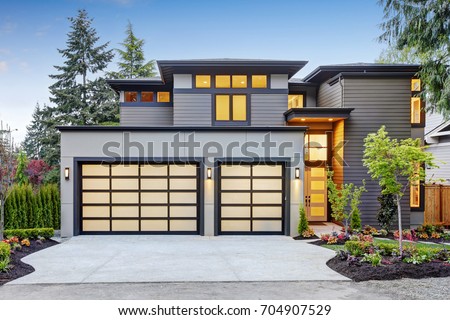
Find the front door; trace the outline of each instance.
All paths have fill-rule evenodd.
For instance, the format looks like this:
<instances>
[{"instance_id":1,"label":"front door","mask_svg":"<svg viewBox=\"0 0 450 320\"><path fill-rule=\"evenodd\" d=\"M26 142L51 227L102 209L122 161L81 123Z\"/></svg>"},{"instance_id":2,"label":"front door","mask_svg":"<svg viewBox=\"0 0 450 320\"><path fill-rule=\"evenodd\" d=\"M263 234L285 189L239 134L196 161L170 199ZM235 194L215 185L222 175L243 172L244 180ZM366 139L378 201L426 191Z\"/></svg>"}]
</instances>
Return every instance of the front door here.
<instances>
[{"instance_id":1,"label":"front door","mask_svg":"<svg viewBox=\"0 0 450 320\"><path fill-rule=\"evenodd\" d=\"M320 221L322 222L327 221L327 174L326 169L323 165L323 167L305 167L305 188L304 192L305 196L304 203L308 221Z\"/></svg>"}]
</instances>

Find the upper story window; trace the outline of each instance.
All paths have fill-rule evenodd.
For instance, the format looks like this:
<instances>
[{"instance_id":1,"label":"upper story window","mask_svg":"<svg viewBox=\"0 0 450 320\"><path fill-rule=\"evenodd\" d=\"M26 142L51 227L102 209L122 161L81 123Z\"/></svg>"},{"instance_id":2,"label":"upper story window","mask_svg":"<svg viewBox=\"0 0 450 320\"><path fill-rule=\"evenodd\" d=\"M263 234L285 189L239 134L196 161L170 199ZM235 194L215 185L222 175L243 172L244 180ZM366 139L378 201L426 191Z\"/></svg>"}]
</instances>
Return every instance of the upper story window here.
<instances>
[{"instance_id":1,"label":"upper story window","mask_svg":"<svg viewBox=\"0 0 450 320\"><path fill-rule=\"evenodd\" d=\"M421 124L423 119L422 118L422 102L421 98L417 96L420 93L421 89L421 83L420 79L414 78L411 81L411 124Z\"/></svg>"},{"instance_id":2,"label":"upper story window","mask_svg":"<svg viewBox=\"0 0 450 320\"><path fill-rule=\"evenodd\" d=\"M420 171L420 167L418 164L414 164L415 174L415 179L411 182L410 189L410 207L417 208L421 207L420 206L420 180L418 179Z\"/></svg>"},{"instance_id":3,"label":"upper story window","mask_svg":"<svg viewBox=\"0 0 450 320\"><path fill-rule=\"evenodd\" d=\"M209 75L196 75L196 79L195 84L196 82L196 88L211 88L211 76Z\"/></svg>"},{"instance_id":4,"label":"upper story window","mask_svg":"<svg viewBox=\"0 0 450 320\"><path fill-rule=\"evenodd\" d=\"M131 91L126 91L124 94L124 101L127 102L136 102L138 101L137 96L138 98L138 93L134 91L130 92Z\"/></svg>"},{"instance_id":5,"label":"upper story window","mask_svg":"<svg viewBox=\"0 0 450 320\"><path fill-rule=\"evenodd\" d=\"M421 90L421 81L422 80L415 78L411 80L411 91L416 92L420 92Z\"/></svg>"},{"instance_id":6,"label":"upper story window","mask_svg":"<svg viewBox=\"0 0 450 320\"><path fill-rule=\"evenodd\" d=\"M231 84L231 76L229 75L216 75L215 78L215 87L218 88L230 88Z\"/></svg>"},{"instance_id":7,"label":"upper story window","mask_svg":"<svg viewBox=\"0 0 450 320\"><path fill-rule=\"evenodd\" d=\"M252 88L267 88L267 76L265 75L252 75Z\"/></svg>"},{"instance_id":8,"label":"upper story window","mask_svg":"<svg viewBox=\"0 0 450 320\"><path fill-rule=\"evenodd\" d=\"M232 78L232 88L247 88L247 76L245 75L233 75Z\"/></svg>"},{"instance_id":9,"label":"upper story window","mask_svg":"<svg viewBox=\"0 0 450 320\"><path fill-rule=\"evenodd\" d=\"M141 92L141 102L153 102L154 100L154 93L152 92L148 92L145 91Z\"/></svg>"},{"instance_id":10,"label":"upper story window","mask_svg":"<svg viewBox=\"0 0 450 320\"><path fill-rule=\"evenodd\" d=\"M242 122L247 121L247 95L225 95L219 94L215 96L215 120L218 122L224 121L225 122L230 122L237 121Z\"/></svg>"},{"instance_id":11,"label":"upper story window","mask_svg":"<svg viewBox=\"0 0 450 320\"><path fill-rule=\"evenodd\" d=\"M288 109L295 108L303 108L304 106L304 95L302 94L289 94L288 97Z\"/></svg>"},{"instance_id":12,"label":"upper story window","mask_svg":"<svg viewBox=\"0 0 450 320\"><path fill-rule=\"evenodd\" d=\"M170 102L170 92L158 92L157 95L157 102Z\"/></svg>"}]
</instances>

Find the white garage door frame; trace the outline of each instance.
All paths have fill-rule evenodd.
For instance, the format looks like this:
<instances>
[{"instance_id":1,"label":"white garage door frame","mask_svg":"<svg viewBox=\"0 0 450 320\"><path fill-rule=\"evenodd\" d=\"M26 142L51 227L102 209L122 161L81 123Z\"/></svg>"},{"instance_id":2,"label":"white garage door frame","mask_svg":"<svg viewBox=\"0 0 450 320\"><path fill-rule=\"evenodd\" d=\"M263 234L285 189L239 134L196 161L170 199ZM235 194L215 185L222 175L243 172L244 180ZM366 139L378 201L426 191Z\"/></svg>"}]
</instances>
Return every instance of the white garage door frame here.
<instances>
[{"instance_id":1,"label":"white garage door frame","mask_svg":"<svg viewBox=\"0 0 450 320\"><path fill-rule=\"evenodd\" d=\"M74 159L73 171L74 189L74 235L87 234L91 235L114 234L191 234L204 235L204 185L202 182L204 179L204 167L203 162L198 159L188 158L116 158L116 159L96 157L83 158L79 157ZM196 207L197 215L197 231L82 231L82 192L82 165L87 164L99 164L104 163L109 165L120 164L157 164L161 165L174 164L192 164L196 166L196 193L197 203Z\"/></svg>"},{"instance_id":2,"label":"white garage door frame","mask_svg":"<svg viewBox=\"0 0 450 320\"><path fill-rule=\"evenodd\" d=\"M290 232L290 177L291 173L290 168L291 159L283 157L273 157L269 159L262 158L255 161L248 158L239 158L227 159L229 158L216 159L215 166L217 173L214 178L215 191L214 189L215 197L215 201L214 214L215 218L214 233L215 236L222 235L284 235L289 236ZM222 201L221 188L221 166L230 164L253 165L282 165L282 220L282 229L280 232L276 231L253 231L249 232L243 231L227 231L225 232L221 230L222 214L221 215L222 209L221 205Z\"/></svg>"}]
</instances>

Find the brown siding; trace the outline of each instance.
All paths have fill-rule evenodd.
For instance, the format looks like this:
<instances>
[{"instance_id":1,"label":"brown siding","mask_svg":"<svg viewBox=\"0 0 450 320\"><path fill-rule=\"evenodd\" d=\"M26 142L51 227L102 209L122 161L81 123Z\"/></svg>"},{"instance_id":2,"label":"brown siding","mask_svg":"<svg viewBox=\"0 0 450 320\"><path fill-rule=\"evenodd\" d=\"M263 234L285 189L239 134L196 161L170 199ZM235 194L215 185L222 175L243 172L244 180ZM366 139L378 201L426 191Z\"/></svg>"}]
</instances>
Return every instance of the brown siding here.
<instances>
[{"instance_id":1,"label":"brown siding","mask_svg":"<svg viewBox=\"0 0 450 320\"><path fill-rule=\"evenodd\" d=\"M345 160L348 165L345 169L345 182L361 185L361 181L365 178L368 192L363 194L361 208L363 224L377 225L376 213L379 207L377 199L380 193L380 188L377 181L372 181L362 162L364 146L364 139L368 133L374 133L384 124L391 138L403 139L411 136L410 113L410 79L405 78L401 79L357 78L345 78L344 95L345 107L356 108L345 123L345 138L347 142L345 146ZM409 227L410 221L409 192L408 189L402 201L403 224Z\"/></svg>"},{"instance_id":2,"label":"brown siding","mask_svg":"<svg viewBox=\"0 0 450 320\"><path fill-rule=\"evenodd\" d=\"M318 91L317 100L317 107L342 107L342 103L341 99L342 89L341 85L337 82L330 86L329 84L325 83L321 84ZM342 80L342 84L343 82L345 80Z\"/></svg>"},{"instance_id":3,"label":"brown siding","mask_svg":"<svg viewBox=\"0 0 450 320\"><path fill-rule=\"evenodd\" d=\"M283 113L287 111L288 103L288 94L251 94L251 126L280 126L284 125L285 120Z\"/></svg>"},{"instance_id":4,"label":"brown siding","mask_svg":"<svg viewBox=\"0 0 450 320\"><path fill-rule=\"evenodd\" d=\"M124 126L173 126L173 107L120 107L120 124Z\"/></svg>"},{"instance_id":5,"label":"brown siding","mask_svg":"<svg viewBox=\"0 0 450 320\"><path fill-rule=\"evenodd\" d=\"M175 126L211 126L212 116L212 101L211 94L174 94L174 112L173 121Z\"/></svg>"},{"instance_id":6,"label":"brown siding","mask_svg":"<svg viewBox=\"0 0 450 320\"><path fill-rule=\"evenodd\" d=\"M344 120L339 120L333 124L333 148L332 152L333 156L332 161L332 168L334 172L333 180L337 184L343 184L344 180L344 165L343 161L344 157Z\"/></svg>"}]
</instances>

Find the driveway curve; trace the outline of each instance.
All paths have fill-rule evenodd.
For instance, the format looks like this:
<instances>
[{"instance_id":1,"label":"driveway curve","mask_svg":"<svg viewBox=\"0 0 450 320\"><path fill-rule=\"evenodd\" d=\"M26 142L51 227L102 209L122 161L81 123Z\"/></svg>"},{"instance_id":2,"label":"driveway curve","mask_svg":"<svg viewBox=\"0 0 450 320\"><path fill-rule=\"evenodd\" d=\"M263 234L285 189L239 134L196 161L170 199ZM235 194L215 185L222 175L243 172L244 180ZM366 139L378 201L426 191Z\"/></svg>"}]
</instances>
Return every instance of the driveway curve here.
<instances>
[{"instance_id":1,"label":"driveway curve","mask_svg":"<svg viewBox=\"0 0 450 320\"><path fill-rule=\"evenodd\" d=\"M304 241L297 241L285 236L230 236L210 237L175 235L110 235L106 236L77 236L57 245L28 256L22 260L37 270L31 274L13 281L8 284L87 283L148 282L199 282L244 281L291 281L314 280L349 280L327 267L326 262L335 255L333 251L309 244Z\"/></svg>"}]
</instances>

